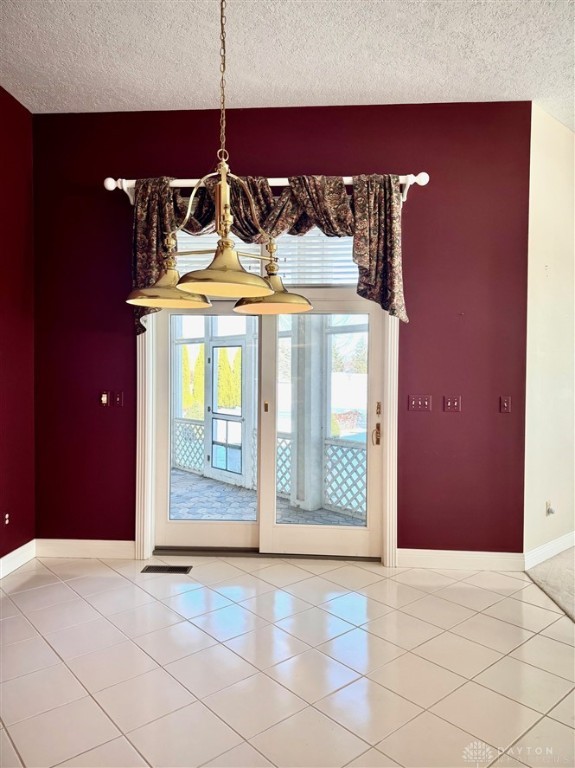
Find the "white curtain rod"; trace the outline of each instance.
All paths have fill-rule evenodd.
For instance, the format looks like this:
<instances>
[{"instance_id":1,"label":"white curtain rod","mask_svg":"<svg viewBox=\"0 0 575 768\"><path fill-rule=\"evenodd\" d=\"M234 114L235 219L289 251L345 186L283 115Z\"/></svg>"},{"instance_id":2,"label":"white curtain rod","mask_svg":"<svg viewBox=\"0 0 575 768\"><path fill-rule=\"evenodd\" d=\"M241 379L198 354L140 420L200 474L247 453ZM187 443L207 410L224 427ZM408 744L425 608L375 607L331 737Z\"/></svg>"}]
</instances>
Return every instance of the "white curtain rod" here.
<instances>
[{"instance_id":1,"label":"white curtain rod","mask_svg":"<svg viewBox=\"0 0 575 768\"><path fill-rule=\"evenodd\" d=\"M132 204L134 203L134 191L136 180L132 179L115 179L111 177L107 177L104 181L104 187L109 191L119 189L125 192L128 196ZM400 175L399 179L402 186L402 201L406 200L409 188L414 184L421 186L425 186L429 183L430 177L428 173L424 172L416 174ZM199 179L175 179L170 182L170 187L177 188L190 188L195 186ZM271 187L285 187L289 185L289 178L269 178L268 182ZM353 177L343 177L344 184L348 186L353 184Z\"/></svg>"}]
</instances>

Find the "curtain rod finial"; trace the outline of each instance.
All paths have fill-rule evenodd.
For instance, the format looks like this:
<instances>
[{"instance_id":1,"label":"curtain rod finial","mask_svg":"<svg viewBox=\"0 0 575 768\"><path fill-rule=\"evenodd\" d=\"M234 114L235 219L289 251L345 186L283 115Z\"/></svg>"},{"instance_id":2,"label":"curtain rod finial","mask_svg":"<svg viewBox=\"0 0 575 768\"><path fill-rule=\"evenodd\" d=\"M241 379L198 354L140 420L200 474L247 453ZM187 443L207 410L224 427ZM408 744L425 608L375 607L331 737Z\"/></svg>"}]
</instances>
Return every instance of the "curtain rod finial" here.
<instances>
[{"instance_id":1,"label":"curtain rod finial","mask_svg":"<svg viewBox=\"0 0 575 768\"><path fill-rule=\"evenodd\" d=\"M117 180L111 177L107 177L104 181L104 186L106 190L111 191L112 191L118 188Z\"/></svg>"},{"instance_id":2,"label":"curtain rod finial","mask_svg":"<svg viewBox=\"0 0 575 768\"><path fill-rule=\"evenodd\" d=\"M426 172L421 172L415 176L415 183L416 183L420 186L424 186L428 184L430 180L430 175Z\"/></svg>"}]
</instances>

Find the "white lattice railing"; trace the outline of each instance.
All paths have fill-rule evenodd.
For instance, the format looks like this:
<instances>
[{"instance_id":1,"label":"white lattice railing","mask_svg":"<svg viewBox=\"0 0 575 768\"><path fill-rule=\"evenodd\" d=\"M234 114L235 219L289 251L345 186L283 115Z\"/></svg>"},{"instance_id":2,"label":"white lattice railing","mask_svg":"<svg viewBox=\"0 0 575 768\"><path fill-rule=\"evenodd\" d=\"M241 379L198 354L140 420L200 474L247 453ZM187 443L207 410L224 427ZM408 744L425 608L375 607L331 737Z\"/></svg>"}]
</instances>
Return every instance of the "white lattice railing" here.
<instances>
[{"instance_id":1,"label":"white lattice railing","mask_svg":"<svg viewBox=\"0 0 575 768\"><path fill-rule=\"evenodd\" d=\"M202 472L204 468L204 426L203 422L187 419L173 419L172 424L172 466L179 469L197 472Z\"/></svg>"},{"instance_id":2,"label":"white lattice railing","mask_svg":"<svg viewBox=\"0 0 575 768\"><path fill-rule=\"evenodd\" d=\"M324 445L324 506L335 511L344 511L364 517L366 512L366 481L367 473L366 456L367 452L365 446L355 445L350 441L340 440L325 440Z\"/></svg>"},{"instance_id":3,"label":"white lattice railing","mask_svg":"<svg viewBox=\"0 0 575 768\"><path fill-rule=\"evenodd\" d=\"M292 444L292 438L287 434L278 433L277 438L276 467L276 491L279 496L289 498L291 491Z\"/></svg>"},{"instance_id":4,"label":"white lattice railing","mask_svg":"<svg viewBox=\"0 0 575 768\"><path fill-rule=\"evenodd\" d=\"M323 500L324 508L364 516L366 509L366 447L343 440L328 440L324 442ZM187 419L174 419L172 423L172 467L200 473L204 470L204 423ZM277 437L276 489L279 496L289 498L291 491L292 461L292 436L280 432ZM256 439L251 441L254 454L254 472L255 468Z\"/></svg>"}]
</instances>

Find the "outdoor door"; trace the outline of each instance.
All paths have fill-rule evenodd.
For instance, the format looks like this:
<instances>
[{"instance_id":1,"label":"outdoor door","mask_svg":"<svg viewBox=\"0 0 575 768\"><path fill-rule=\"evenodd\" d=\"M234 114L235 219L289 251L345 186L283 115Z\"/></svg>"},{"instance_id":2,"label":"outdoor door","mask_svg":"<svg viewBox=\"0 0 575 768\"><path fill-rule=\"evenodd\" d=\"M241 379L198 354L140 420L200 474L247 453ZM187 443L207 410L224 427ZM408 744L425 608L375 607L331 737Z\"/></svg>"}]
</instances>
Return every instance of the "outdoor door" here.
<instances>
[{"instance_id":1,"label":"outdoor door","mask_svg":"<svg viewBox=\"0 0 575 768\"><path fill-rule=\"evenodd\" d=\"M232 341L221 339L209 341L205 375L209 395L204 415L205 427L205 476L232 485L244 485L250 469L250 458L246 439L245 418L246 407L244 395L246 380L243 369L243 362L245 358L245 342L241 339ZM228 321L240 323L241 319L232 317Z\"/></svg>"},{"instance_id":2,"label":"outdoor door","mask_svg":"<svg viewBox=\"0 0 575 768\"><path fill-rule=\"evenodd\" d=\"M315 306L312 314L256 318L232 315L230 303L220 302L204 315L162 312L157 318L157 412L158 449L156 545L189 547L245 547L267 552L357 556L379 556L382 548L382 461L376 424L381 423L383 314L379 307L353 295L350 290L306 291Z\"/></svg>"},{"instance_id":3,"label":"outdoor door","mask_svg":"<svg viewBox=\"0 0 575 768\"><path fill-rule=\"evenodd\" d=\"M260 552L358 556L379 556L382 551L382 498L383 494L381 432L383 394L382 389L383 359L383 313L375 304L351 296L349 291L308 291L314 306L314 313L266 318L262 328L262 345L275 350L261 367L260 436Z\"/></svg>"}]
</instances>

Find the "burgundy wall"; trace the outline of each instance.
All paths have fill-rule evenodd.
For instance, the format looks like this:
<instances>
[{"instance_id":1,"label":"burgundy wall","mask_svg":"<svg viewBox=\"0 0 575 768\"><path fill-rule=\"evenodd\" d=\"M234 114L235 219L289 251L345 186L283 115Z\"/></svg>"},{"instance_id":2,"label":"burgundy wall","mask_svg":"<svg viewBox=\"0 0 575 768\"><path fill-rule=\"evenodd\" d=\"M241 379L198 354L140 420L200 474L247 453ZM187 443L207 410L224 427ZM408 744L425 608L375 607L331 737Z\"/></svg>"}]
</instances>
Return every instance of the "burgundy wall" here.
<instances>
[{"instance_id":1,"label":"burgundy wall","mask_svg":"<svg viewBox=\"0 0 575 768\"><path fill-rule=\"evenodd\" d=\"M510 103L235 110L228 115L229 146L234 173L276 176L304 173L337 174L429 171L432 180L427 189L412 188L404 215L405 280L410 324L402 326L400 347L399 492L399 543L400 547L522 551L526 300L530 103ZM142 177L162 175L196 177L213 169L218 131L216 111L39 116L35 118L37 348L38 536L131 539L134 533L135 409L135 346L130 309L123 303L130 286L131 209L125 195L103 191L104 176ZM407 393L432 394L435 404L432 413L407 413ZM125 391L125 409L105 409L98 406L99 389ZM462 414L442 413L440 403L443 394L462 394ZM499 394L513 396L513 413L505 416L498 413Z\"/></svg>"},{"instance_id":2,"label":"burgundy wall","mask_svg":"<svg viewBox=\"0 0 575 768\"><path fill-rule=\"evenodd\" d=\"M0 220L3 293L0 308L0 557L33 539L35 535L34 484L34 319L33 268L32 115L4 90L0 88ZM4 525L5 513L10 513L10 525Z\"/></svg>"}]
</instances>

